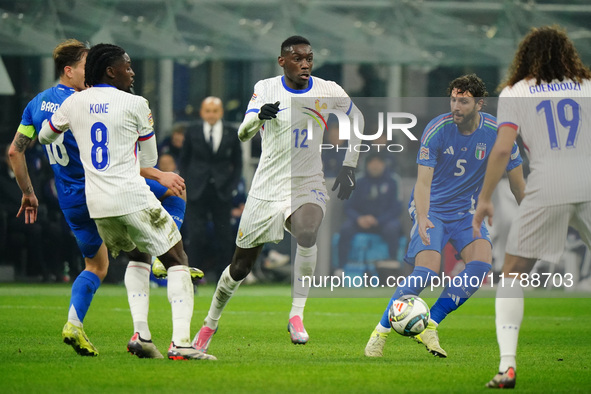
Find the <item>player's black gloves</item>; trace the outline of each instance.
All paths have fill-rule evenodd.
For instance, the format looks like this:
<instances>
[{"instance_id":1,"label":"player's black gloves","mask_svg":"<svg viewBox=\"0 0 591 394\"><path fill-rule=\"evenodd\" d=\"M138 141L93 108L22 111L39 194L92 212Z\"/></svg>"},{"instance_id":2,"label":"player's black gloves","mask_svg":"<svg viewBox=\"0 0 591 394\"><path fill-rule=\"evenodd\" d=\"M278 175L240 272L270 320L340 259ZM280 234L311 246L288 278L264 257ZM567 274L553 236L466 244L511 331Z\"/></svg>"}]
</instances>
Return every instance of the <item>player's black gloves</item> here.
<instances>
[{"instance_id":1,"label":"player's black gloves","mask_svg":"<svg viewBox=\"0 0 591 394\"><path fill-rule=\"evenodd\" d=\"M335 191L340 184L340 188L338 194L338 198L342 200L350 199L349 198L356 185L355 174L355 167L343 166L340 171L336 178L333 186L331 191Z\"/></svg>"},{"instance_id":2,"label":"player's black gloves","mask_svg":"<svg viewBox=\"0 0 591 394\"><path fill-rule=\"evenodd\" d=\"M260 109L258 116L260 120L269 120L273 118L276 118L276 114L277 114L279 110L279 106L280 102L278 100L276 103L272 104L268 103L263 105Z\"/></svg>"}]
</instances>

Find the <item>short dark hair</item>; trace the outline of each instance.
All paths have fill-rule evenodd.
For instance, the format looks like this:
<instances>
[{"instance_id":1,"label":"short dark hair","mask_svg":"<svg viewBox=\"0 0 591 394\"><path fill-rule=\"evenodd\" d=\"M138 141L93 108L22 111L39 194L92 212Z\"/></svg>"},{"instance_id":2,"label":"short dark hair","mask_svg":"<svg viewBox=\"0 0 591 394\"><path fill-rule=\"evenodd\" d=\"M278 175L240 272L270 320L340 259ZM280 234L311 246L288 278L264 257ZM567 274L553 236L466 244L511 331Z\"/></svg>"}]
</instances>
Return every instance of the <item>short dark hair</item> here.
<instances>
[{"instance_id":1,"label":"short dark hair","mask_svg":"<svg viewBox=\"0 0 591 394\"><path fill-rule=\"evenodd\" d=\"M453 90L456 89L461 93L467 92L471 93L473 97L477 98L481 98L488 97L488 93L485 85L483 81L475 74L469 74L457 78L452 81L449 85L447 91L447 95L450 96Z\"/></svg>"},{"instance_id":2,"label":"short dark hair","mask_svg":"<svg viewBox=\"0 0 591 394\"><path fill-rule=\"evenodd\" d=\"M288 52L289 52L292 46L297 45L303 44L306 45L311 45L308 39L304 38L303 36L295 35L290 37L283 41L281 45L281 55L283 55Z\"/></svg>"},{"instance_id":3,"label":"short dark hair","mask_svg":"<svg viewBox=\"0 0 591 394\"><path fill-rule=\"evenodd\" d=\"M107 67L112 66L117 62L122 60L125 50L117 45L109 44L97 44L91 48L88 54L85 67L85 84L88 86L92 86L100 83L103 77Z\"/></svg>"},{"instance_id":4,"label":"short dark hair","mask_svg":"<svg viewBox=\"0 0 591 394\"><path fill-rule=\"evenodd\" d=\"M67 66L73 66L81 60L84 54L88 53L89 50L87 45L76 39L69 39L57 45L53 52L53 57L57 76L59 77L64 74L64 68Z\"/></svg>"},{"instance_id":5,"label":"short dark hair","mask_svg":"<svg viewBox=\"0 0 591 394\"><path fill-rule=\"evenodd\" d=\"M561 81L567 78L580 83L584 79L591 79L591 71L582 62L574 45L564 30L557 25L532 28L520 43L508 73L508 79L500 85L499 90L507 86L511 86L524 79L535 79L538 86L542 82Z\"/></svg>"}]
</instances>

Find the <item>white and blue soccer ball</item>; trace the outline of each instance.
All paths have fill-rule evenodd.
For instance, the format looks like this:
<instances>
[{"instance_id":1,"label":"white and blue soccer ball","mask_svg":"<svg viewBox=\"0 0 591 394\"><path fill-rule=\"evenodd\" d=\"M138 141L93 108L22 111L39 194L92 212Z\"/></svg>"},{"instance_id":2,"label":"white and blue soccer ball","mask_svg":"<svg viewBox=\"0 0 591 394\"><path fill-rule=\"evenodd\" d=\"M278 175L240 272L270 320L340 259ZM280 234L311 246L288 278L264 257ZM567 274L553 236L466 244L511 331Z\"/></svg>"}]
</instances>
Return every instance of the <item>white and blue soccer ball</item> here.
<instances>
[{"instance_id":1,"label":"white and blue soccer ball","mask_svg":"<svg viewBox=\"0 0 591 394\"><path fill-rule=\"evenodd\" d=\"M405 336L413 336L421 333L427 326L430 314L430 310L426 302L417 296L409 295L404 295L392 303L389 312L389 321L392 328L399 334Z\"/></svg>"}]
</instances>

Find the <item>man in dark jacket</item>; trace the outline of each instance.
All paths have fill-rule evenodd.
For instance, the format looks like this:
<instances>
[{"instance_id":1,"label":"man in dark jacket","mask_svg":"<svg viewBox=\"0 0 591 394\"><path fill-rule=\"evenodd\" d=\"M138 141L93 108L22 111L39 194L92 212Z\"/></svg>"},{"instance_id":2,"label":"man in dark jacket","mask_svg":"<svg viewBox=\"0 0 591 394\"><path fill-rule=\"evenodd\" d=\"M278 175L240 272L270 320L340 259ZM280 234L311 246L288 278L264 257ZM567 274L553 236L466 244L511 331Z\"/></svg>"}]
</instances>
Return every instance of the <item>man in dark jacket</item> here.
<instances>
[{"instance_id":1,"label":"man in dark jacket","mask_svg":"<svg viewBox=\"0 0 591 394\"><path fill-rule=\"evenodd\" d=\"M234 247L234 241L230 222L233 194L241 177L242 167L242 154L240 142L237 136L236 130L223 123L223 107L221 99L214 97L208 97L202 101L200 115L203 121L187 128L180 163L180 173L185 179L187 190L186 227L189 232L187 250L189 260L203 265L205 273L214 273L217 279L231 258ZM205 258L209 247L214 247L212 265ZM213 244L208 235L208 225L213 223Z\"/></svg>"}]
</instances>

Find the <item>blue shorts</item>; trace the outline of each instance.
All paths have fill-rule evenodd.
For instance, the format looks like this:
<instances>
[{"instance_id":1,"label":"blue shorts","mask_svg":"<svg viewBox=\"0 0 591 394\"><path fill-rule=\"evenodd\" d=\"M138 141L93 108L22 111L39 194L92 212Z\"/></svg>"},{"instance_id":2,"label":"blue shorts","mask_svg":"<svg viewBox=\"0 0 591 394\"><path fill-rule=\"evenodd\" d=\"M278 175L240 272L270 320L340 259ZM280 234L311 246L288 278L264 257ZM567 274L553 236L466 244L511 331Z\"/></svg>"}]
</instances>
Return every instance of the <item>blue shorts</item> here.
<instances>
[{"instance_id":1,"label":"blue shorts","mask_svg":"<svg viewBox=\"0 0 591 394\"><path fill-rule=\"evenodd\" d=\"M79 205L79 206L68 208L63 208L62 210L66 220L76 239L79 248L85 258L92 258L95 256L103 242L99 234L94 220L90 218L87 206L85 205Z\"/></svg>"},{"instance_id":2,"label":"blue shorts","mask_svg":"<svg viewBox=\"0 0 591 394\"><path fill-rule=\"evenodd\" d=\"M185 214L186 206L186 202L182 198L175 196L170 196L161 201L163 207L171 216L175 222L179 230L183 223Z\"/></svg>"},{"instance_id":3,"label":"blue shorts","mask_svg":"<svg viewBox=\"0 0 591 394\"><path fill-rule=\"evenodd\" d=\"M413 226L411 230L408 250L404 259L406 263L414 264L416 255L423 250L433 250L442 254L443 249L449 241L459 254L468 245L477 239L485 239L492 245L487 227L483 222L481 229L481 238L474 238L472 226L473 214L468 212L462 218L455 220L443 220L429 214L429 218L435 227L427 230L427 233L430 237L430 245L424 245L419 234L417 222L413 214Z\"/></svg>"},{"instance_id":4,"label":"blue shorts","mask_svg":"<svg viewBox=\"0 0 591 394\"><path fill-rule=\"evenodd\" d=\"M154 180L148 179L146 178L145 180L150 189L157 199L161 200L161 203L164 209L171 215L177 226L180 230L184 220L186 206L186 202L179 197L175 196L169 196L163 199L162 198L168 190L165 186Z\"/></svg>"}]
</instances>

